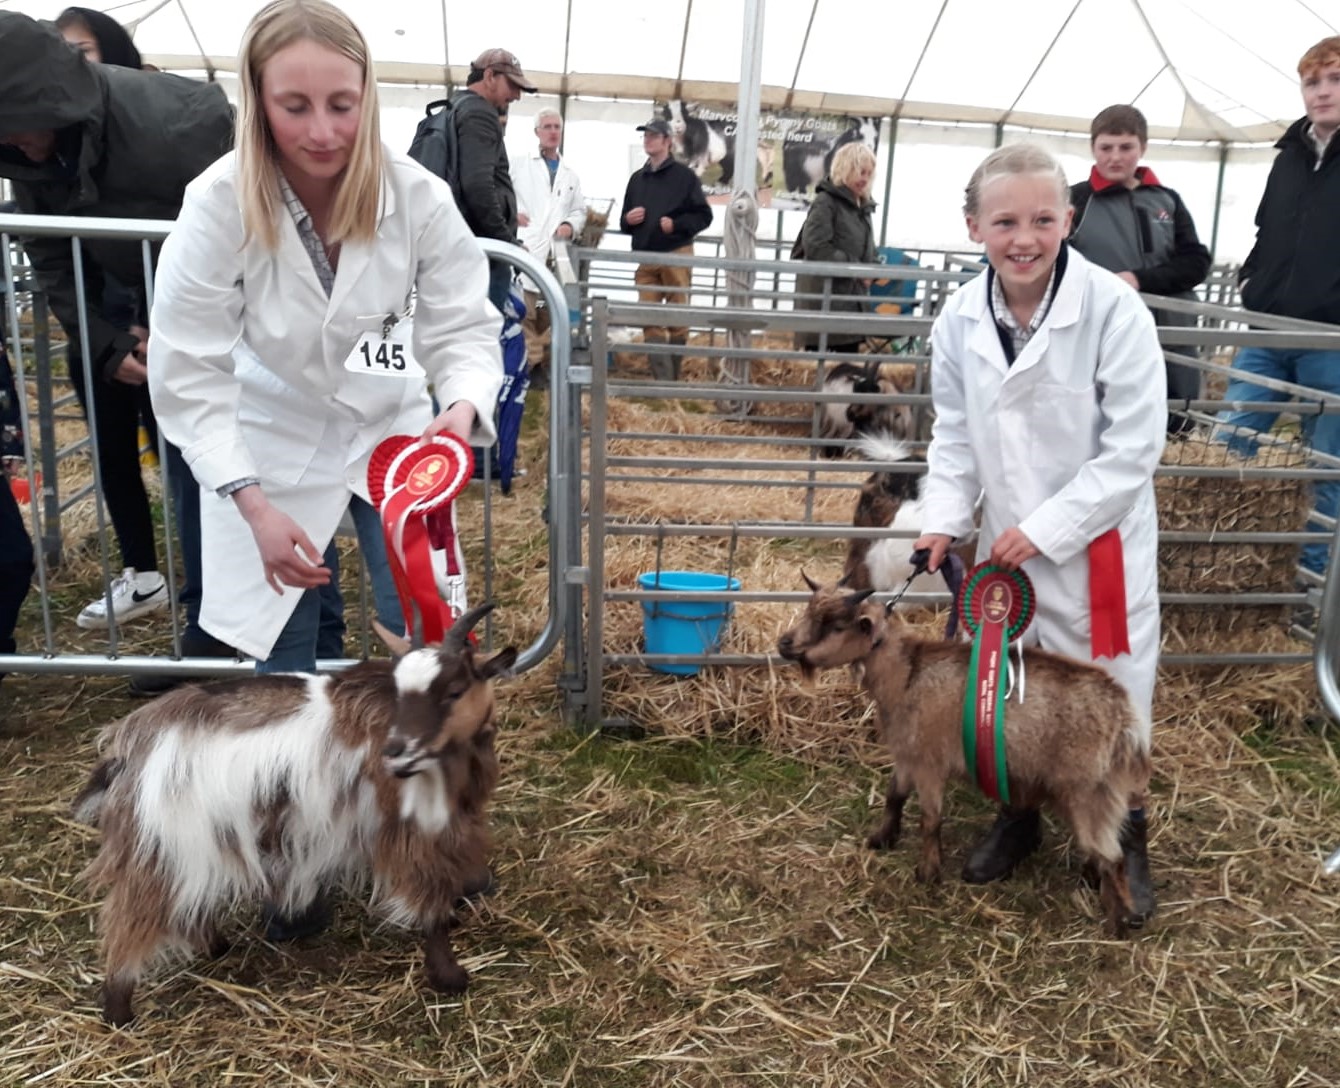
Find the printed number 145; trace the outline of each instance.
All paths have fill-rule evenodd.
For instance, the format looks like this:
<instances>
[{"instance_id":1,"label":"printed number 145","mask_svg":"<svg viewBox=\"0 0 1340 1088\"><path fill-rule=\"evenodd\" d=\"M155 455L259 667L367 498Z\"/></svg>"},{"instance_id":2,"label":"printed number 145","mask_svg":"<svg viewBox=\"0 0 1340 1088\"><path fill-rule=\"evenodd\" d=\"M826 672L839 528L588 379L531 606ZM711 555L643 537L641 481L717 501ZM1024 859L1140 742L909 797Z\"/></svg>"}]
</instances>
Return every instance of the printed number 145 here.
<instances>
[{"instance_id":1,"label":"printed number 145","mask_svg":"<svg viewBox=\"0 0 1340 1088\"><path fill-rule=\"evenodd\" d=\"M401 371L405 369L404 345L400 343L382 341L376 346L375 352L369 342L365 340L359 345L359 349L363 355L365 366L370 369L375 365L385 369Z\"/></svg>"}]
</instances>

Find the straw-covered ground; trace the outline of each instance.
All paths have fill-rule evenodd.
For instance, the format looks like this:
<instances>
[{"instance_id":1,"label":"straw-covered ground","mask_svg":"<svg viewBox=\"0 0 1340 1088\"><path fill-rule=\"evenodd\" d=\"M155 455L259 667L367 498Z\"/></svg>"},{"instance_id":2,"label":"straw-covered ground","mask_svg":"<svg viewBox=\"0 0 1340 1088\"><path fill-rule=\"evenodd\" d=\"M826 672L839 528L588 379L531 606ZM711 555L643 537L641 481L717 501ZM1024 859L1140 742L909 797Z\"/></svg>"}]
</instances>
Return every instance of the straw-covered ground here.
<instances>
[{"instance_id":1,"label":"straw-covered ground","mask_svg":"<svg viewBox=\"0 0 1340 1088\"><path fill-rule=\"evenodd\" d=\"M862 834L879 813L886 770L865 700L848 676L828 676L808 695L787 671L711 669L685 680L625 668L609 675L607 713L644 724L647 738L625 741L562 726L553 662L500 686L502 783L493 807L498 890L459 931L457 947L474 981L465 999L444 999L424 989L416 939L370 921L354 894L342 900L333 929L290 948L265 943L249 903L233 919L234 949L218 961L168 965L140 990L136 1025L111 1031L97 1017L96 906L78 881L97 835L69 819L68 804L92 762L96 729L134 706L121 679L11 676L0 689L0 1083L55 1085L934 1085L1319 1086L1340 1083L1340 879L1323 877L1320 860L1340 839L1340 773L1335 730L1318 715L1310 669L1168 671L1157 707L1152 849L1161 907L1153 926L1128 943L1103 938L1096 897L1081 884L1063 827L1051 822L1044 849L1006 884L975 888L957 881L957 867L990 810L964 787L951 792L945 825L946 882L934 888L915 883L911 841L884 855L865 850ZM494 508L499 637L529 643L545 587L541 438L535 408L523 444L531 472ZM793 540L765 544L686 541L671 558L732 569L749 587L798 588L797 566L828 575L840 567L840 547ZM651 521L773 518L792 494L685 488L679 497L644 486L611 489L611 508ZM91 551L74 546L52 586L53 610L66 645L98 646L71 618L97 582ZM620 405L628 430L719 429L724 438L768 425L720 422L701 406ZM766 650L792 608L740 604L729 639L731 650ZM610 538L609 584L625 587L656 561L654 540ZM611 612L610 648L636 649L640 624L635 604ZM847 520L852 492L823 498L822 518ZM131 644L162 646L161 624L140 624ZM1274 649L1292 645L1281 627L1254 636ZM30 600L24 634L36 646L38 611Z\"/></svg>"}]
</instances>

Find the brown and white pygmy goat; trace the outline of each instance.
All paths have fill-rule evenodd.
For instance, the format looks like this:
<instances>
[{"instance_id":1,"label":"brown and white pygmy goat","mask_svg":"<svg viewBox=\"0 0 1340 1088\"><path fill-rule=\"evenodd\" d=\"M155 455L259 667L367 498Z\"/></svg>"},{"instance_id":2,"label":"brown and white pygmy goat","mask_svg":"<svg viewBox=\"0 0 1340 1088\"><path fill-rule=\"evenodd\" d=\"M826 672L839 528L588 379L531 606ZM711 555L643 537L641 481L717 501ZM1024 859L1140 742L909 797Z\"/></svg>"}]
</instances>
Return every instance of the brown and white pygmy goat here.
<instances>
[{"instance_id":1,"label":"brown and white pygmy goat","mask_svg":"<svg viewBox=\"0 0 1340 1088\"><path fill-rule=\"evenodd\" d=\"M492 680L516 662L513 647L480 662L467 635L493 605L485 603L459 618L438 648L416 649L397 661L367 661L335 676L268 675L177 689L108 727L100 738L101 760L74 804L75 817L102 829L102 848L85 875L93 885L107 890L100 917L106 973L102 1015L114 1025L132 1020L132 993L145 967L163 951L225 951L217 917L237 902L262 899L289 913L307 907L323 887L370 877L372 906L393 921L424 932L427 982L435 989L456 994L467 989L468 975L454 958L449 933L456 899L487 880L489 841L484 808L497 782Z\"/></svg>"},{"instance_id":2,"label":"brown and white pygmy goat","mask_svg":"<svg viewBox=\"0 0 1340 1088\"><path fill-rule=\"evenodd\" d=\"M936 882L941 868L940 828L944 785L951 776L968 777L962 742L962 711L971 647L965 643L923 641L909 636L902 622L881 604L868 600L874 590L849 591L840 583L822 587L804 576L813 594L800 621L778 639L779 654L799 664L808 682L818 671L844 665L863 665L863 684L875 700L884 737L895 760L882 825L867 839L871 849L887 849L898 840L904 803L915 789L921 808L922 854L916 872L918 880ZM1132 907L1119 837L1130 797L1143 794L1150 775L1150 761L1137 711L1123 688L1100 668L1034 648L1025 650L1026 702L1008 699L1004 727L1011 803L1032 808L1048 802L1070 823L1079 849L1096 865L1107 923L1115 936L1126 936Z\"/></svg>"}]
</instances>

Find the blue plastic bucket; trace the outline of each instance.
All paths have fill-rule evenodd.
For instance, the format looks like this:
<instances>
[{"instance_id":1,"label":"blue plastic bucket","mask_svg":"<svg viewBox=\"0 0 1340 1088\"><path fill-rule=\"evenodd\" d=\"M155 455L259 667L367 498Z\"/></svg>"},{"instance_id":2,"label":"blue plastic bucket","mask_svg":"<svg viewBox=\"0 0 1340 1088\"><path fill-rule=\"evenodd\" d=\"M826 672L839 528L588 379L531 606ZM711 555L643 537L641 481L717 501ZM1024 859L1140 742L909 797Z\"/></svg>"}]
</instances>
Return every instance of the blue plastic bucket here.
<instances>
[{"instance_id":1,"label":"blue plastic bucket","mask_svg":"<svg viewBox=\"0 0 1340 1088\"><path fill-rule=\"evenodd\" d=\"M733 603L728 601L647 601L643 600L645 652L649 654L702 654L719 649L722 630L733 610ZM639 588L646 590L709 592L714 591L738 591L742 586L738 579L712 573L662 570L638 575ZM653 670L678 675L695 675L700 670L697 664L651 664Z\"/></svg>"}]
</instances>

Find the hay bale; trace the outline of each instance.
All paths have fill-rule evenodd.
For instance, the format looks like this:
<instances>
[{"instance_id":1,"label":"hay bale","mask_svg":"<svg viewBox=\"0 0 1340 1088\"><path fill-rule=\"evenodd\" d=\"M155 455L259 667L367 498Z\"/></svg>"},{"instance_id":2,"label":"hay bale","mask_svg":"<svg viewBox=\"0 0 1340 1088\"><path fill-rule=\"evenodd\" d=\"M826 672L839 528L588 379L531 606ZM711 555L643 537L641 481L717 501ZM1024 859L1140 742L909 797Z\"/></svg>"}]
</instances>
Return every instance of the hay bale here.
<instances>
[{"instance_id":1,"label":"hay bale","mask_svg":"<svg viewBox=\"0 0 1340 1088\"><path fill-rule=\"evenodd\" d=\"M1160 525L1163 531L1270 532L1302 530L1311 504L1309 487L1291 471L1307 467L1307 448L1296 438L1263 443L1253 456L1246 456L1211 438L1208 430L1200 428L1166 446L1161 463L1173 466L1279 470L1269 477L1162 475L1154 480ZM1295 543L1204 542L1161 542L1158 555L1159 586L1162 593L1201 593L1293 592L1299 548ZM1163 646L1167 652L1198 652L1239 650L1245 636L1288 627L1290 606L1282 605L1239 607L1228 605L1166 605L1163 610Z\"/></svg>"}]
</instances>

